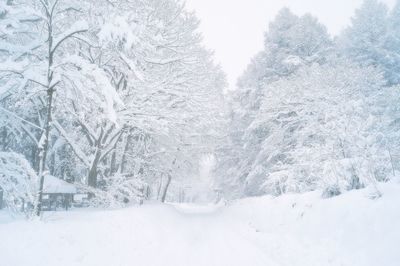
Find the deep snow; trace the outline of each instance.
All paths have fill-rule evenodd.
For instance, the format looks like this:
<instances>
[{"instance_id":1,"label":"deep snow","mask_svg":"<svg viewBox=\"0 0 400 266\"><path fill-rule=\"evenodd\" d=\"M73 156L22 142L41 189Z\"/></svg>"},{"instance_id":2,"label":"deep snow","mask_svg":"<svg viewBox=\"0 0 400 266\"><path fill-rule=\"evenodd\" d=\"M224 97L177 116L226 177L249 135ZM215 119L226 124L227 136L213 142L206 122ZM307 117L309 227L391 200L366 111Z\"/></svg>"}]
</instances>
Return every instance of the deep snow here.
<instances>
[{"instance_id":1,"label":"deep snow","mask_svg":"<svg viewBox=\"0 0 400 266\"><path fill-rule=\"evenodd\" d=\"M69 212L48 213L42 221L27 221L16 218L10 218L4 211L0 213L0 266L144 266L227 266L294 266L298 265L311 266L337 265L344 266L393 266L400 264L400 184L380 184L383 197L373 200L369 198L368 190L354 191L332 199L322 199L319 192L275 198L266 197L246 199L227 205L168 205L152 204L120 210L106 211L94 211L81 210Z\"/></svg>"}]
</instances>

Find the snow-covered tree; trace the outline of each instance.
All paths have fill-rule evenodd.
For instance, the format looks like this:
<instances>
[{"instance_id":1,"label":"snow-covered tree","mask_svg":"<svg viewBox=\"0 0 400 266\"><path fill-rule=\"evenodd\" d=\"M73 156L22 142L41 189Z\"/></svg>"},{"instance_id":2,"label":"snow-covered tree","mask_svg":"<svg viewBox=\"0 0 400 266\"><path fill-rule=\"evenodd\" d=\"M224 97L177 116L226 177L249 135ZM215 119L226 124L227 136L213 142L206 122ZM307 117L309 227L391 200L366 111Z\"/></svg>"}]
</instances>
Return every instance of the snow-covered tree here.
<instances>
[{"instance_id":1,"label":"snow-covered tree","mask_svg":"<svg viewBox=\"0 0 400 266\"><path fill-rule=\"evenodd\" d=\"M36 200L36 194L38 187L38 178L35 172L31 167L28 161L21 155L14 153L0 152L0 187L2 191L5 207L13 211L23 212L27 214L32 214Z\"/></svg>"},{"instance_id":2,"label":"snow-covered tree","mask_svg":"<svg viewBox=\"0 0 400 266\"><path fill-rule=\"evenodd\" d=\"M370 66L379 67L384 73L388 85L398 84L400 80L398 72L399 61L400 55L398 47L398 40L400 36L398 28L400 18L399 7L398 3L391 12L385 4L377 0L365 0L360 8L357 9L351 24L338 39L338 43L344 55L364 66Z\"/></svg>"},{"instance_id":3,"label":"snow-covered tree","mask_svg":"<svg viewBox=\"0 0 400 266\"><path fill-rule=\"evenodd\" d=\"M121 1L117 3L87 1L79 8L80 17L85 17L88 29L72 37L73 41L67 43L68 51L60 50L63 56L58 58L57 69L62 81L57 85L63 88L57 91L57 97L54 102L53 121L54 126L50 168L57 162L53 160L64 160L68 157L59 158L57 149L72 153L78 162L75 180L95 188L106 189L115 183L113 179L125 176L126 182L141 179L151 184L161 177L188 178L188 172L193 172L202 153L210 153L213 145L210 140L216 135L215 124L219 114L222 89L225 85L222 72L212 61L210 53L201 46L201 37L197 32L198 22L194 15L186 12L182 4L169 0L167 1ZM104 20L105 17L113 17L113 20ZM59 141L60 135L65 141Z\"/></svg>"},{"instance_id":4,"label":"snow-covered tree","mask_svg":"<svg viewBox=\"0 0 400 266\"><path fill-rule=\"evenodd\" d=\"M40 19L27 5L23 5L18 1L0 1L0 108L0 116L1 144L0 149L4 151L13 149L25 154L32 162L37 161L30 155L36 153L37 145L32 143L37 141L40 127L30 121L31 118L36 115L35 103L27 100L32 91L28 90L30 81L26 74L35 58L32 53L40 46L38 34L35 30L35 26ZM24 148L18 149L18 143L23 144Z\"/></svg>"},{"instance_id":5,"label":"snow-covered tree","mask_svg":"<svg viewBox=\"0 0 400 266\"><path fill-rule=\"evenodd\" d=\"M2 0L0 3L0 63L0 83L1 87L0 94L0 99L3 99L7 97L12 93L19 93L29 80L22 74L27 70L31 60L32 52L34 50L39 46L38 35L34 30L34 26L40 19L28 6L22 5L17 1Z\"/></svg>"},{"instance_id":6,"label":"snow-covered tree","mask_svg":"<svg viewBox=\"0 0 400 266\"><path fill-rule=\"evenodd\" d=\"M241 154L235 150L237 154L225 160L221 166L227 171L227 177L219 180L219 188L223 190L228 197L249 196L268 194L278 195L289 192L303 192L318 189L325 190L325 196L337 195L346 190L355 189L389 180L395 175L399 166L392 156L398 152L398 145L395 139L399 137L398 119L399 113L398 104L400 92L397 88L385 87L385 80L376 68L359 66L345 60L337 59L326 64L314 64L308 67L303 67L293 74L266 85L262 98L260 108L253 121L240 139L235 141L245 146L252 145L253 153ZM254 142L261 148L255 149Z\"/></svg>"},{"instance_id":7,"label":"snow-covered tree","mask_svg":"<svg viewBox=\"0 0 400 266\"><path fill-rule=\"evenodd\" d=\"M389 84L396 84L397 52L395 26L397 5L393 11L389 25L386 6L374 0L367 0L357 12L352 25L339 40L339 50L332 42L324 27L308 14L300 18L284 8L278 15L266 34L264 50L255 57L239 81L237 90L230 94L230 123L226 128L227 139L218 152L218 165L215 172L217 190L224 192L224 197L239 197L266 194L278 195L288 192L302 192L321 188L326 196L332 196L349 189L356 189L382 181L386 181L395 176L399 166L396 160L399 148L395 139L399 137L398 120L398 107L399 91L397 87L385 87ZM348 59L343 58L340 51L344 51Z\"/></svg>"},{"instance_id":8,"label":"snow-covered tree","mask_svg":"<svg viewBox=\"0 0 400 266\"><path fill-rule=\"evenodd\" d=\"M377 65L382 62L385 56L385 51L382 49L384 45L387 34L388 28L387 22L388 10L387 6L379 1L375 0L365 0L362 6L357 10L352 20L352 24L344 33L343 40L346 52L357 61L367 65L371 65L373 64Z\"/></svg>"},{"instance_id":9,"label":"snow-covered tree","mask_svg":"<svg viewBox=\"0 0 400 266\"><path fill-rule=\"evenodd\" d=\"M221 147L219 159L220 164L216 174L221 182L226 185L230 183L235 185L239 181L244 182L260 149L263 138L261 134L245 137L247 129L253 122L259 112L263 95L268 88L268 84L295 73L299 68L317 63L324 64L332 54L332 43L325 27L309 14L300 17L295 15L289 9L284 8L279 13L274 21L269 25L269 29L265 35L264 50L256 56L238 82L238 88L231 96L231 123L228 127L227 132L229 143ZM235 195L241 195L240 191L233 188Z\"/></svg>"},{"instance_id":10,"label":"snow-covered tree","mask_svg":"<svg viewBox=\"0 0 400 266\"><path fill-rule=\"evenodd\" d=\"M396 1L396 4L389 14L388 23L388 34L387 39L385 43L385 47L387 51L387 55L384 59L386 68L386 77L389 84L400 84L400 47L399 49L400 41L400 1Z\"/></svg>"},{"instance_id":11,"label":"snow-covered tree","mask_svg":"<svg viewBox=\"0 0 400 266\"><path fill-rule=\"evenodd\" d=\"M356 189L374 182L388 180L392 176L385 138L389 133L382 120L388 119L393 122L397 114L385 118L382 103L388 99L383 88L384 80L374 68L360 68L353 64L338 62L340 63L304 68L294 75L271 84L263 97L263 105L257 118L249 128L246 137L258 135L263 139L261 151L253 162L250 172L246 179L246 194L252 195L262 193L281 194L287 192L301 192L335 186L341 190Z\"/></svg>"},{"instance_id":12,"label":"snow-covered tree","mask_svg":"<svg viewBox=\"0 0 400 266\"><path fill-rule=\"evenodd\" d=\"M47 166L47 156L49 148L50 139L50 133L52 129L53 113L55 93L57 89L61 88L65 89L65 77L61 58L70 56L67 51L61 49L67 45L69 41L75 41L74 37L88 30L86 24L82 21L70 20L75 17L67 15L71 12L77 12L73 2L50 0L33 2L31 8L35 9L38 15L41 19L39 24L44 30L41 35L44 44L35 51L37 58L35 69L35 73L29 73L33 76L29 79L45 91L45 104L44 102L45 111L43 129L38 145L39 151L39 161L38 172L40 180L38 202L37 211L37 215L40 215L43 190L44 178Z\"/></svg>"}]
</instances>

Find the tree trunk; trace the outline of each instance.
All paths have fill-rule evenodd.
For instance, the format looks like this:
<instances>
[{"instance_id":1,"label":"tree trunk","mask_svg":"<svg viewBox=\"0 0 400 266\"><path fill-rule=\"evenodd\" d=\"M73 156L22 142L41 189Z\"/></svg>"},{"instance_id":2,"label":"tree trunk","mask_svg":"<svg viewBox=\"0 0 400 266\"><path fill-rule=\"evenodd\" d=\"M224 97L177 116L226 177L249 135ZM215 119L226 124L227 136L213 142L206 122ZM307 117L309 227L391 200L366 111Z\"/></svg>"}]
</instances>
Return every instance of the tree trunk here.
<instances>
[{"instance_id":1,"label":"tree trunk","mask_svg":"<svg viewBox=\"0 0 400 266\"><path fill-rule=\"evenodd\" d=\"M395 169L393 157L391 152L389 148L388 150L389 155L391 163L391 164L393 175L393 177L396 177L396 171Z\"/></svg>"},{"instance_id":2,"label":"tree trunk","mask_svg":"<svg viewBox=\"0 0 400 266\"><path fill-rule=\"evenodd\" d=\"M97 170L99 161L101 156L101 154L100 150L97 150L93 161L91 167L89 171L88 178L88 186L95 188L97 187L97 178L98 174Z\"/></svg>"},{"instance_id":3,"label":"tree trunk","mask_svg":"<svg viewBox=\"0 0 400 266\"><path fill-rule=\"evenodd\" d=\"M0 211L3 207L3 191L0 187Z\"/></svg>"},{"instance_id":4,"label":"tree trunk","mask_svg":"<svg viewBox=\"0 0 400 266\"><path fill-rule=\"evenodd\" d=\"M131 141L132 141L132 135L129 134L127 137L127 138L124 149L123 155L121 161L120 171L121 173L125 173L127 161L127 155Z\"/></svg>"},{"instance_id":5,"label":"tree trunk","mask_svg":"<svg viewBox=\"0 0 400 266\"><path fill-rule=\"evenodd\" d=\"M49 7L49 0L44 1L40 1L46 17L47 33L47 47L48 51L47 66L47 84L38 83L46 88L47 96L47 107L46 118L40 144L39 151L40 156L39 159L39 174L40 182L39 186L38 199L36 207L36 215L40 217L43 197L43 188L46 162L49 145L49 135L52 124L52 116L53 100L55 89L61 81L54 81L54 72L53 68L54 62L54 56L60 44L75 34L87 31L85 30L78 30L72 33L67 34L64 38L55 43L54 42L54 34L53 30L55 26L54 17L59 12L54 12L59 1L54 1L53 5Z\"/></svg>"},{"instance_id":6,"label":"tree trunk","mask_svg":"<svg viewBox=\"0 0 400 266\"><path fill-rule=\"evenodd\" d=\"M3 146L2 150L5 151L6 151L7 145L7 131L6 127L3 127L2 134L2 146Z\"/></svg>"},{"instance_id":7,"label":"tree trunk","mask_svg":"<svg viewBox=\"0 0 400 266\"><path fill-rule=\"evenodd\" d=\"M165 186L164 187L162 195L161 202L163 202L164 203L166 199L168 189L170 185L172 178L170 174L168 174L167 182Z\"/></svg>"},{"instance_id":8,"label":"tree trunk","mask_svg":"<svg viewBox=\"0 0 400 266\"><path fill-rule=\"evenodd\" d=\"M48 30L48 53L47 78L47 88L46 86L47 94L47 106L46 121L44 131L42 134L41 141L39 148L39 178L40 180L38 196L38 200L36 208L36 215L40 217L43 198L43 187L44 183L46 162L48 150L49 142L49 134L51 129L52 117L53 98L56 84L52 84L53 80L53 74L54 74L52 69L53 65L53 54L54 56L53 46L52 17L49 17Z\"/></svg>"},{"instance_id":9,"label":"tree trunk","mask_svg":"<svg viewBox=\"0 0 400 266\"><path fill-rule=\"evenodd\" d=\"M117 154L116 150L114 150L111 157L110 166L110 176L114 175L117 171L118 169L116 160Z\"/></svg>"},{"instance_id":10,"label":"tree trunk","mask_svg":"<svg viewBox=\"0 0 400 266\"><path fill-rule=\"evenodd\" d=\"M157 196L156 200L158 201L160 198L161 191L163 182L163 175L161 175L159 185L158 183Z\"/></svg>"},{"instance_id":11,"label":"tree trunk","mask_svg":"<svg viewBox=\"0 0 400 266\"><path fill-rule=\"evenodd\" d=\"M48 89L48 97L47 116L45 129L44 136L44 141L40 148L39 147L40 152L39 173L40 182L39 189L39 196L37 205L36 214L38 216L40 216L42 203L43 194L43 190L45 174L46 160L48 151L49 141L49 134L51 129L52 115L53 96L54 92L53 88Z\"/></svg>"}]
</instances>

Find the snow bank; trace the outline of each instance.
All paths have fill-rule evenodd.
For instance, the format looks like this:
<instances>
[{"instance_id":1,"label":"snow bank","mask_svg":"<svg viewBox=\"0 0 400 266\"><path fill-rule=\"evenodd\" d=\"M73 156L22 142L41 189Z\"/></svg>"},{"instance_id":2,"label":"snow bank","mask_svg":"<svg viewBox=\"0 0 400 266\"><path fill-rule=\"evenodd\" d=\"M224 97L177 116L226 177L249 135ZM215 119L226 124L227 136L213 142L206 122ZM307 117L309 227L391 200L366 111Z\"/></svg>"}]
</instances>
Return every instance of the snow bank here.
<instances>
[{"instance_id":1,"label":"snow bank","mask_svg":"<svg viewBox=\"0 0 400 266\"><path fill-rule=\"evenodd\" d=\"M384 196L373 200L369 198L368 190L354 191L333 199L321 199L320 192L297 195L290 195L274 199L269 197L254 198L242 200L227 206L163 205L153 204L121 210L107 211L76 211L65 213L48 213L42 222L7 218L5 213L0 213L0 266L44 266L48 265L67 266L83 265L88 266L129 266L133 265L148 266L170 265L175 266L245 266L287 265L322 266L326 265L355 266L397 265L400 260L399 244L400 238L400 184L383 184L380 188Z\"/></svg>"},{"instance_id":2,"label":"snow bank","mask_svg":"<svg viewBox=\"0 0 400 266\"><path fill-rule=\"evenodd\" d=\"M400 257L400 229L398 225L400 221L400 185L384 184L379 188L384 193L383 197L375 200L370 199L370 189L353 191L338 197L327 199L321 199L319 191L302 195L290 195L274 199L266 197L243 200L228 210L226 216L229 221L229 216L233 219L240 216L251 227L253 232L246 231L242 232L249 237L273 259L279 263L275 265L341 265L356 266L399 265Z\"/></svg>"}]
</instances>

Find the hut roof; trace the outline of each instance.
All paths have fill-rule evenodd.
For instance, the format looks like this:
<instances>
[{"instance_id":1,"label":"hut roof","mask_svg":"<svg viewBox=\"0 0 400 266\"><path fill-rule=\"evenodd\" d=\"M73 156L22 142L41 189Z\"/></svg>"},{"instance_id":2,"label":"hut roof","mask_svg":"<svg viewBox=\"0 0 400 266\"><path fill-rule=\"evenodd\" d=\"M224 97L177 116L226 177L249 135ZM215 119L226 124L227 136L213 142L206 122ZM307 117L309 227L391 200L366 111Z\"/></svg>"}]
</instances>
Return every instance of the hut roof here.
<instances>
[{"instance_id":1,"label":"hut roof","mask_svg":"<svg viewBox=\"0 0 400 266\"><path fill-rule=\"evenodd\" d=\"M77 193L77 189L73 184L67 183L67 182L56 177L50 175L46 175L44 180L43 193L50 194L75 194Z\"/></svg>"}]
</instances>

